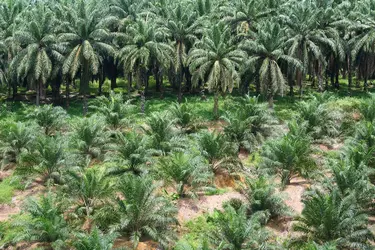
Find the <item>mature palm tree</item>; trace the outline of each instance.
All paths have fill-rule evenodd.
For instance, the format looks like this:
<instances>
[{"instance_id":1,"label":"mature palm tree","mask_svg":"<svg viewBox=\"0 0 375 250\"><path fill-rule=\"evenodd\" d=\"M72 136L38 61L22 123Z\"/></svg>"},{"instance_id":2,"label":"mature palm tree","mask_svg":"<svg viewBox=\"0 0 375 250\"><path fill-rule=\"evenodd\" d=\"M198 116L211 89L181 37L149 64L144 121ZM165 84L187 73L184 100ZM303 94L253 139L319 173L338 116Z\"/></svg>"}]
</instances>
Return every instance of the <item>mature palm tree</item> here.
<instances>
[{"instance_id":1,"label":"mature palm tree","mask_svg":"<svg viewBox=\"0 0 375 250\"><path fill-rule=\"evenodd\" d=\"M91 4L81 0L72 6L71 14L74 18L68 23L64 33L60 34L59 39L69 52L63 65L63 74L69 74L72 79L80 72L80 93L83 94L84 105L83 110L83 114L86 115L87 111L87 96L89 88L89 83L91 76L96 74L98 71L101 59L103 56L114 55L115 51L111 43L111 36L110 32L106 30L100 22L100 16L102 16L103 8L100 4Z\"/></svg>"},{"instance_id":2,"label":"mature palm tree","mask_svg":"<svg viewBox=\"0 0 375 250\"><path fill-rule=\"evenodd\" d=\"M246 54L241 50L236 47L230 35L230 30L221 23L219 23L206 31L203 38L195 44L194 48L190 51L188 60L190 71L192 75L193 84L197 85L200 80L206 83L210 91L214 93L214 104L213 115L216 120L219 116L219 94L232 91L234 87L238 85L240 79L239 72L239 68Z\"/></svg>"},{"instance_id":3,"label":"mature palm tree","mask_svg":"<svg viewBox=\"0 0 375 250\"><path fill-rule=\"evenodd\" d=\"M322 49L322 45L324 45L335 50L335 45L333 41L327 37L324 30L320 29L319 22L320 16L322 15L321 10L316 7L315 1L305 0L301 1L289 1L285 8L285 14L281 15L281 19L287 28L286 34L288 39L286 44L288 48L288 54L296 58L302 62L303 68L298 68L293 71L296 73L296 80L299 87L301 96L303 89L302 84L312 59L316 60L318 63L320 68L324 68L326 64ZM322 70L320 70L319 74L322 74Z\"/></svg>"},{"instance_id":4,"label":"mature palm tree","mask_svg":"<svg viewBox=\"0 0 375 250\"><path fill-rule=\"evenodd\" d=\"M273 98L275 93L279 92L283 93L285 86L285 79L280 67L280 62L283 61L292 67L298 68L302 67L301 62L293 57L285 54L284 50L286 39L285 33L278 23L274 21L269 21L263 22L258 26L259 31L252 34L253 38L244 41L241 46L242 49L248 52L249 57L244 64L244 71L249 67L256 71L259 78L259 81L262 93L267 97L269 103L269 107L273 108Z\"/></svg>"},{"instance_id":5,"label":"mature palm tree","mask_svg":"<svg viewBox=\"0 0 375 250\"><path fill-rule=\"evenodd\" d=\"M16 52L19 48L18 44L13 35L16 29L20 22L19 15L24 9L26 5L24 0L9 0L3 1L0 5L0 43L0 47L4 47L0 51L0 56L2 52L4 57L0 59L0 83L8 85L9 93L13 87L13 98L17 93L17 85L16 76L12 76L12 71L9 66Z\"/></svg>"},{"instance_id":6,"label":"mature palm tree","mask_svg":"<svg viewBox=\"0 0 375 250\"><path fill-rule=\"evenodd\" d=\"M45 99L45 85L52 75L54 65L62 61L64 57L59 51L56 45L56 39L55 35L56 27L56 21L51 10L47 7L39 3L35 8L25 14L27 15L24 27L15 33L14 37L20 45L22 49L13 60L11 66L17 68L17 74L19 79L29 78L30 83L36 88L36 105L40 104L40 98Z\"/></svg>"},{"instance_id":7,"label":"mature palm tree","mask_svg":"<svg viewBox=\"0 0 375 250\"><path fill-rule=\"evenodd\" d=\"M178 3L176 7L169 12L168 20L165 25L172 40L173 46L175 51L174 54L174 67L177 74L178 82L178 102L182 102L182 84L185 76L186 81L190 81L190 76L186 74L189 73L187 64L188 54L189 51L196 40L198 35L202 31L201 22L198 21L196 12L192 11L192 5L185 3Z\"/></svg>"},{"instance_id":8,"label":"mature palm tree","mask_svg":"<svg viewBox=\"0 0 375 250\"><path fill-rule=\"evenodd\" d=\"M125 40L125 45L119 52L118 57L120 62L123 66L125 72L131 73L135 72L137 77L137 88L145 88L145 91L141 90L142 99L145 92L148 88L148 72L151 68L154 62L160 65L161 68L168 68L172 60L173 52L173 48L170 44L166 43L166 37L167 33L165 28L156 26L155 23L148 20L139 19L133 24L127 27L125 35L127 37ZM140 111L144 112L144 107L142 106ZM140 104L144 106L144 103Z\"/></svg>"},{"instance_id":9,"label":"mature palm tree","mask_svg":"<svg viewBox=\"0 0 375 250\"><path fill-rule=\"evenodd\" d=\"M165 246L174 239L174 232L173 225L177 223L175 216L177 210L166 198L156 193L156 186L151 178L147 176L142 176L126 175L122 180L119 189L123 198L118 200L119 208L121 215L121 220L112 228L116 231L125 235L130 236L135 250L143 236L147 236Z\"/></svg>"}]
</instances>

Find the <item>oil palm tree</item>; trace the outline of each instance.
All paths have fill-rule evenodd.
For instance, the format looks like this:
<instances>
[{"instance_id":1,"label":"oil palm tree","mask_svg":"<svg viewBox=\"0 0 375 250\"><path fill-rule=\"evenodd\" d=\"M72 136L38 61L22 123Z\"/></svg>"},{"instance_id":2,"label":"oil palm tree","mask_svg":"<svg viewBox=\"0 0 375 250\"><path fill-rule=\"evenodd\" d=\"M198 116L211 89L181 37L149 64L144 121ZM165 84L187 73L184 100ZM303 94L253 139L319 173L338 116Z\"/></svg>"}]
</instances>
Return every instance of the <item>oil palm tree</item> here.
<instances>
[{"instance_id":1,"label":"oil palm tree","mask_svg":"<svg viewBox=\"0 0 375 250\"><path fill-rule=\"evenodd\" d=\"M188 66L187 61L188 57L188 53L192 46L196 40L198 35L202 32L201 22L198 21L196 12L192 11L192 5L185 3L178 3L176 7L169 11L168 21L165 25L171 38L173 42L174 53L173 57L175 61L173 62L175 66L175 71L177 75L178 81L178 102L180 103L182 100L182 85L185 77L188 82L190 76L185 74L188 72Z\"/></svg>"},{"instance_id":2,"label":"oil palm tree","mask_svg":"<svg viewBox=\"0 0 375 250\"><path fill-rule=\"evenodd\" d=\"M80 233L76 234L76 238L73 243L74 249L79 250L109 250L113 249L115 239L117 238L117 234L113 233L106 234L102 233L99 229L95 228L89 234L85 233Z\"/></svg>"},{"instance_id":3,"label":"oil palm tree","mask_svg":"<svg viewBox=\"0 0 375 250\"><path fill-rule=\"evenodd\" d=\"M37 135L36 131L37 131L36 127L31 124L27 124L19 122L17 123L7 123L1 128L0 137L0 150L2 162L2 168L10 163L14 163L18 164L21 156L22 152L27 151L32 149L36 139Z\"/></svg>"},{"instance_id":4,"label":"oil palm tree","mask_svg":"<svg viewBox=\"0 0 375 250\"><path fill-rule=\"evenodd\" d=\"M140 135L135 133L125 134L120 132L115 134L114 144L113 142L109 147L109 149L105 156L105 161L110 163L114 163L115 166L108 168L107 175L120 175L125 173L130 172L137 175L141 174L145 170L144 168L147 164L152 162L151 151L147 147L146 138Z\"/></svg>"},{"instance_id":5,"label":"oil palm tree","mask_svg":"<svg viewBox=\"0 0 375 250\"><path fill-rule=\"evenodd\" d=\"M312 59L318 61L319 65L324 68L326 61L323 54L322 45L326 46L335 50L335 44L331 39L326 36L325 30L321 29L319 20L322 13L320 9L316 7L316 3L313 1L305 0L297 2L293 1L289 2L285 8L286 13L281 16L282 23L287 27L286 35L287 39L286 44L288 48L288 54L301 61L303 66L294 70L296 74L296 80L300 90L300 94L302 94L302 83L306 75L309 65L312 61Z\"/></svg>"},{"instance_id":6,"label":"oil palm tree","mask_svg":"<svg viewBox=\"0 0 375 250\"><path fill-rule=\"evenodd\" d=\"M30 220L16 221L16 225L20 225L23 229L17 237L18 241L24 240L31 241L36 241L48 243L52 246L59 246L63 245L63 241L67 239L69 234L68 225L64 218L62 205L59 201L56 196L51 193L42 196L39 200L32 198L27 199L24 205L23 211L30 216Z\"/></svg>"},{"instance_id":7,"label":"oil palm tree","mask_svg":"<svg viewBox=\"0 0 375 250\"><path fill-rule=\"evenodd\" d=\"M90 218L90 215L93 214L94 210L98 205L102 201L110 196L113 190L113 186L108 179L106 179L104 172L99 170L95 168L85 170L76 172L72 171L69 172L69 179L68 183L67 190L69 194L72 198L77 200L77 202L80 206L84 207L87 218Z\"/></svg>"},{"instance_id":8,"label":"oil palm tree","mask_svg":"<svg viewBox=\"0 0 375 250\"><path fill-rule=\"evenodd\" d=\"M246 53L236 47L230 35L230 30L221 23L214 25L205 32L203 38L195 44L193 48L189 53L188 63L192 77L193 84L197 85L200 80L207 84L209 90L214 93L214 105L213 114L215 119L219 118L219 94L222 93L231 92L234 87L238 85L240 79L239 72L239 67L245 57Z\"/></svg>"},{"instance_id":9,"label":"oil palm tree","mask_svg":"<svg viewBox=\"0 0 375 250\"><path fill-rule=\"evenodd\" d=\"M251 249L257 250L264 249L269 249L269 246L267 242L269 238L269 233L262 227L258 216L252 215L249 219L247 216L247 207L243 205L237 210L230 206L226 206L224 211L219 214L219 218L217 220L217 229L209 236L214 245L220 249L234 249L232 250Z\"/></svg>"},{"instance_id":10,"label":"oil palm tree","mask_svg":"<svg viewBox=\"0 0 375 250\"><path fill-rule=\"evenodd\" d=\"M300 61L293 57L288 55L284 52L286 37L284 32L280 25L274 21L267 21L259 24L257 33L252 34L252 39L245 40L240 47L244 50L248 52L249 57L245 62L243 71L250 67L258 74L261 91L267 98L269 103L269 107L273 108L273 98L276 92L283 94L286 82L284 76L280 67L280 63L283 61L292 67L300 69L302 65Z\"/></svg>"},{"instance_id":11,"label":"oil palm tree","mask_svg":"<svg viewBox=\"0 0 375 250\"><path fill-rule=\"evenodd\" d=\"M369 249L370 245L370 242L374 237L367 227L368 222L367 215L358 208L354 195L352 194L342 197L337 190L334 190L328 194L318 191L309 194L303 201L305 206L301 216L297 217L296 222L293 226L294 231L301 233L301 236L295 242L306 242L306 239L312 240L320 244L335 241L339 248L365 249Z\"/></svg>"},{"instance_id":12,"label":"oil palm tree","mask_svg":"<svg viewBox=\"0 0 375 250\"><path fill-rule=\"evenodd\" d=\"M58 183L62 181L62 172L66 170L67 164L66 159L66 155L64 151L64 145L60 137L41 137L36 143L34 147L30 150L28 152L24 152L21 156L20 163L21 161L20 170L21 172L30 173L35 173L43 178L43 182L49 181L53 181Z\"/></svg>"},{"instance_id":13,"label":"oil palm tree","mask_svg":"<svg viewBox=\"0 0 375 250\"><path fill-rule=\"evenodd\" d=\"M16 68L18 77L20 79L28 78L36 90L36 105L40 104L40 98L45 99L45 85L52 75L54 65L62 62L64 58L56 44L56 21L51 10L47 7L39 3L35 8L27 12L24 26L20 30L15 32L14 37L20 45L22 49L13 60L10 67Z\"/></svg>"},{"instance_id":14,"label":"oil palm tree","mask_svg":"<svg viewBox=\"0 0 375 250\"><path fill-rule=\"evenodd\" d=\"M119 50L118 57L119 62L123 65L124 72L132 73L135 72L137 77L137 84L138 88L144 88L147 92L148 84L148 72L151 68L153 62L157 62L161 68L168 68L172 61L173 51L173 47L166 42L167 31L164 28L156 26L152 21L139 19L133 24L127 27L125 35L126 37L124 47ZM143 99L144 91L141 91L142 97ZM145 108L140 108L143 113Z\"/></svg>"},{"instance_id":15,"label":"oil palm tree","mask_svg":"<svg viewBox=\"0 0 375 250\"><path fill-rule=\"evenodd\" d=\"M173 183L175 186L179 197L184 197L186 194L186 189L189 185L192 190L207 186L210 180L213 176L213 174L207 163L199 156L194 155L188 152L175 152L169 156L161 158L158 163L156 170L158 176L168 184Z\"/></svg>"},{"instance_id":16,"label":"oil palm tree","mask_svg":"<svg viewBox=\"0 0 375 250\"><path fill-rule=\"evenodd\" d=\"M311 148L311 140L307 134L304 124L298 124L295 122L289 123L289 132L281 138L277 140L273 140L266 143L263 148L262 155L263 158L262 167L266 172L275 173L280 175L282 184L284 186L289 184L291 179L297 174L304 176L308 175L315 166L316 164L314 160L311 156L312 151Z\"/></svg>"},{"instance_id":17,"label":"oil palm tree","mask_svg":"<svg viewBox=\"0 0 375 250\"><path fill-rule=\"evenodd\" d=\"M60 129L68 117L67 113L66 112L63 108L59 107L54 107L51 105L44 105L38 107L34 109L27 109L27 111L26 118L35 120L38 125L44 129L44 132L47 136L56 131Z\"/></svg>"},{"instance_id":18,"label":"oil palm tree","mask_svg":"<svg viewBox=\"0 0 375 250\"><path fill-rule=\"evenodd\" d=\"M173 242L174 238L174 232L173 225L176 225L177 221L175 217L174 217L177 211L175 207L165 198L156 193L156 186L151 178L147 176L143 176L125 175L119 186L119 190L123 199L118 199L118 204L121 215L120 221L114 225L112 229L122 234L130 237L133 243L133 248L136 249L143 236L147 236L158 242L163 246L167 246L169 242Z\"/></svg>"},{"instance_id":19,"label":"oil palm tree","mask_svg":"<svg viewBox=\"0 0 375 250\"><path fill-rule=\"evenodd\" d=\"M78 1L72 5L71 12L72 17L71 22L65 25L66 26L64 32L59 35L59 40L61 43L69 52L62 67L64 75L69 75L73 80L79 71L80 73L80 93L83 94L84 105L83 110L83 114L86 115L87 111L87 100L86 95L88 94L90 77L98 72L101 59L104 56L114 56L115 51L111 43L111 39L112 37L109 31L103 27L99 17L102 16L103 6L93 3L90 4L85 1Z\"/></svg>"}]
</instances>

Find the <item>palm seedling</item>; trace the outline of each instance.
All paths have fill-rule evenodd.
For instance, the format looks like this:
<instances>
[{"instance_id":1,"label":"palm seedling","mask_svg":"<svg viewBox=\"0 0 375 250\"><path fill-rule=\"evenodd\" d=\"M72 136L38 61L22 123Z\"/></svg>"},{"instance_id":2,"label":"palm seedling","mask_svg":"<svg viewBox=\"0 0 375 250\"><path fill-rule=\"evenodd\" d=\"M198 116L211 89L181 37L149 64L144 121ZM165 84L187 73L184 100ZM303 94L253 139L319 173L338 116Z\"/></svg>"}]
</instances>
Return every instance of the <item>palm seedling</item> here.
<instances>
[{"instance_id":1,"label":"palm seedling","mask_svg":"<svg viewBox=\"0 0 375 250\"><path fill-rule=\"evenodd\" d=\"M17 123L11 122L13 123L4 123L4 126L2 126L0 134L0 150L2 162L2 167L3 167L10 163L19 163L19 159L22 152L26 151L31 149L34 143L36 135L36 131L35 127L31 124L27 124L19 122Z\"/></svg>"},{"instance_id":2,"label":"palm seedling","mask_svg":"<svg viewBox=\"0 0 375 250\"><path fill-rule=\"evenodd\" d=\"M187 191L187 187L191 187L192 190L196 189L200 187L204 187L208 185L211 177L213 177L211 170L208 165L202 157L194 155L188 152L176 152L168 156L164 157L160 159L156 170L158 175L164 180L168 183L173 183L175 186L179 197L184 197Z\"/></svg>"},{"instance_id":3,"label":"palm seedling","mask_svg":"<svg viewBox=\"0 0 375 250\"><path fill-rule=\"evenodd\" d=\"M264 146L261 154L263 158L262 167L265 171L280 175L282 184L284 186L289 184L291 179L296 175L307 176L316 165L314 160L311 156L312 151L311 148L311 141L309 137L306 133L306 127L302 124L298 124L295 122L289 123L289 132L281 138L277 140L268 141Z\"/></svg>"},{"instance_id":4,"label":"palm seedling","mask_svg":"<svg viewBox=\"0 0 375 250\"><path fill-rule=\"evenodd\" d=\"M234 172L241 169L242 165L237 156L238 148L235 144L228 141L224 134L206 131L202 132L198 135L198 146L202 153L210 163L214 172L219 172L219 170L227 170L231 172Z\"/></svg>"},{"instance_id":5,"label":"palm seedling","mask_svg":"<svg viewBox=\"0 0 375 250\"><path fill-rule=\"evenodd\" d=\"M59 107L54 107L51 105L45 105L37 107L34 109L29 109L26 111L28 114L26 118L35 120L35 121L38 125L44 129L44 131L45 135L50 135L55 131L61 128L64 123L68 117L67 113L66 112L63 108Z\"/></svg>"},{"instance_id":6,"label":"palm seedling","mask_svg":"<svg viewBox=\"0 0 375 250\"><path fill-rule=\"evenodd\" d=\"M277 217L285 216L290 214L290 210L286 204L285 205L284 200L276 191L275 186L270 183L265 177L260 177L253 179L247 178L244 186L243 191L250 205L251 213L262 211L266 212L266 213L271 219Z\"/></svg>"},{"instance_id":7,"label":"palm seedling","mask_svg":"<svg viewBox=\"0 0 375 250\"><path fill-rule=\"evenodd\" d=\"M90 108L99 113L103 115L107 124L111 126L114 129L118 129L123 125L130 124L131 115L134 114L135 105L131 104L131 100L124 100L123 94L116 94L113 92L111 92L109 97L101 96L96 98L90 106Z\"/></svg>"},{"instance_id":8,"label":"palm seedling","mask_svg":"<svg viewBox=\"0 0 375 250\"><path fill-rule=\"evenodd\" d=\"M105 161L113 163L117 166L109 168L107 174L110 175L120 175L129 172L131 172L137 175L141 174L143 172L144 168L147 163L153 161L151 156L152 150L147 149L146 141L144 137L136 133L125 134L121 133L116 133L114 141L109 147L109 149L105 156Z\"/></svg>"},{"instance_id":9,"label":"palm seedling","mask_svg":"<svg viewBox=\"0 0 375 250\"><path fill-rule=\"evenodd\" d=\"M17 240L37 241L42 242L55 244L61 244L68 236L68 225L64 219L63 212L61 205L53 194L49 193L44 195L38 200L31 198L27 200L24 207L24 211L30 216L30 220L17 221L16 225L24 227L23 228L22 232L18 235Z\"/></svg>"},{"instance_id":10,"label":"palm seedling","mask_svg":"<svg viewBox=\"0 0 375 250\"><path fill-rule=\"evenodd\" d=\"M35 144L33 148L29 151L25 152L21 155L19 171L26 173L34 173L42 177L44 182L47 181L53 181L58 183L62 181L62 177L61 175L64 170L66 170L67 164L66 159L66 155L64 151L65 146L61 137L41 137Z\"/></svg>"},{"instance_id":11,"label":"palm seedling","mask_svg":"<svg viewBox=\"0 0 375 250\"><path fill-rule=\"evenodd\" d=\"M329 194L319 191L310 193L304 200L304 207L301 216L297 217L296 222L293 226L294 231L301 233L301 236L296 239L294 243L303 243L309 240L315 241L316 243L321 244L334 241L339 249L369 249L370 245L369 240L373 240L374 236L367 227L368 223L367 215L358 207L355 196L353 193L343 197L338 189L334 189Z\"/></svg>"},{"instance_id":12,"label":"palm seedling","mask_svg":"<svg viewBox=\"0 0 375 250\"><path fill-rule=\"evenodd\" d=\"M158 242L163 246L167 246L169 242L173 242L174 238L174 231L172 226L178 222L174 216L178 210L165 198L156 193L156 186L151 178L146 176L125 175L123 178L119 187L119 190L123 199L118 199L118 208L121 215L120 221L113 226L113 230L130 237L133 243L134 250L143 236L147 236Z\"/></svg>"},{"instance_id":13,"label":"palm seedling","mask_svg":"<svg viewBox=\"0 0 375 250\"><path fill-rule=\"evenodd\" d=\"M73 243L73 245L74 249L79 250L109 250L113 249L114 242L117 237L117 233L113 233L103 234L99 229L95 228L89 234L85 233L80 233L76 234L76 238Z\"/></svg>"},{"instance_id":14,"label":"palm seedling","mask_svg":"<svg viewBox=\"0 0 375 250\"><path fill-rule=\"evenodd\" d=\"M209 236L213 244L220 249L234 249L232 250L251 249L257 250L264 249L268 249L268 244L269 234L262 226L259 220L259 216L254 215L249 218L247 216L247 206L242 206L237 210L230 206L226 206L224 211L220 213L218 218L216 220L217 225L217 229Z\"/></svg>"},{"instance_id":15,"label":"palm seedling","mask_svg":"<svg viewBox=\"0 0 375 250\"><path fill-rule=\"evenodd\" d=\"M354 134L354 138L356 141L365 143L369 149L374 147L375 145L375 127L373 123L368 121L362 121L356 125L356 129Z\"/></svg>"}]
</instances>

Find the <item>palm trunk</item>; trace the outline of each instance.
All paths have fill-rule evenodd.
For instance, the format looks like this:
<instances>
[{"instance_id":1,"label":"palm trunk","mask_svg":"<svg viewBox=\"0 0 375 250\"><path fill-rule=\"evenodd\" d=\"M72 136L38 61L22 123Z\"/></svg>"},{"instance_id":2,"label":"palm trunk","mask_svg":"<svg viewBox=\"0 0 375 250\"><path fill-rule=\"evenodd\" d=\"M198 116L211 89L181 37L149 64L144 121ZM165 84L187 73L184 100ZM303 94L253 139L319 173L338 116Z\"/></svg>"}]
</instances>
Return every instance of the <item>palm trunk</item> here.
<instances>
[{"instance_id":1,"label":"palm trunk","mask_svg":"<svg viewBox=\"0 0 375 250\"><path fill-rule=\"evenodd\" d=\"M69 109L70 93L70 82L71 80L69 76L66 81L66 109Z\"/></svg>"},{"instance_id":2,"label":"palm trunk","mask_svg":"<svg viewBox=\"0 0 375 250\"><path fill-rule=\"evenodd\" d=\"M178 97L178 103L181 103L182 101L182 92L183 78L183 74L182 65L179 67L181 67L179 71L179 82Z\"/></svg>"},{"instance_id":3,"label":"palm trunk","mask_svg":"<svg viewBox=\"0 0 375 250\"><path fill-rule=\"evenodd\" d=\"M347 63L348 77L348 91L351 96L352 82L352 76L353 78L352 72L352 68L351 55L348 55L347 59Z\"/></svg>"},{"instance_id":4,"label":"palm trunk","mask_svg":"<svg viewBox=\"0 0 375 250\"><path fill-rule=\"evenodd\" d=\"M128 82L128 87L127 91L129 96L131 95L132 89L132 74L130 71L128 74L128 80L127 78Z\"/></svg>"},{"instance_id":5,"label":"palm trunk","mask_svg":"<svg viewBox=\"0 0 375 250\"><path fill-rule=\"evenodd\" d=\"M39 87L40 83L41 82L37 82L36 91L36 106L39 106L40 104L40 85Z\"/></svg>"},{"instance_id":6,"label":"palm trunk","mask_svg":"<svg viewBox=\"0 0 375 250\"><path fill-rule=\"evenodd\" d=\"M80 87L82 88L83 100L83 114L85 117L88 111L87 96L89 85L89 64L87 60L85 58L83 61L82 70Z\"/></svg>"},{"instance_id":7,"label":"palm trunk","mask_svg":"<svg viewBox=\"0 0 375 250\"><path fill-rule=\"evenodd\" d=\"M219 92L217 91L215 91L214 96L214 105L213 112L214 118L216 121L219 117Z\"/></svg>"}]
</instances>

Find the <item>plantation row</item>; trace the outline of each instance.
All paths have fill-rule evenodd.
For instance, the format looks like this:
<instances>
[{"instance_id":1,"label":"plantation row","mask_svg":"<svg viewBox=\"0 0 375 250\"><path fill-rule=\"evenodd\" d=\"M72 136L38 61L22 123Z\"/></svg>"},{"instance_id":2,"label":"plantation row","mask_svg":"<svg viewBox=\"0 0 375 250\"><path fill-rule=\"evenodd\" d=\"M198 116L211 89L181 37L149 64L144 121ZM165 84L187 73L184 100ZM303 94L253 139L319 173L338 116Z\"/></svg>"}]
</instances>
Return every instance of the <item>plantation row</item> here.
<instances>
[{"instance_id":1,"label":"plantation row","mask_svg":"<svg viewBox=\"0 0 375 250\"><path fill-rule=\"evenodd\" d=\"M192 0L177 1L165 0L77 0L55 1L5 0L0 5L0 81L8 90L8 95L18 96L18 88L35 91L37 105L46 98L48 90L52 92L52 97L58 102L63 87L68 102L71 93L77 86L84 99L84 113L88 112L86 95L91 94L89 81L98 80L100 95L106 79L110 80L112 89L117 87L116 81L120 76L126 80L128 94L135 88L143 98L148 91L151 77L155 80L156 90L163 94L164 88L171 86L177 94L180 102L184 93L202 91L207 87L215 96L214 115L218 117L218 105L219 95L237 88L242 95L254 86L257 94L264 94L272 107L274 94L286 92L287 85L292 96L296 85L302 95L307 75L312 85L320 91L331 87L340 88L340 76L346 79L350 93L355 78L356 87L367 89L374 74L374 1L330 0L239 0L232 1Z\"/></svg>"},{"instance_id":2,"label":"plantation row","mask_svg":"<svg viewBox=\"0 0 375 250\"><path fill-rule=\"evenodd\" d=\"M159 244L159 249L369 249L374 236L369 227L368 216L372 216L375 191L373 182L375 134L375 96L365 99L338 99L327 93L310 97L305 101L298 102L290 109L283 109L290 115L280 120L284 113L270 110L255 97L226 98L225 112L216 131L212 131L212 123L197 114L195 103L171 104L167 110L146 115L138 114L138 108L120 94L111 93L110 97L100 97L90 102L89 117L70 116L62 108L46 105L38 107L26 106L13 113L4 110L1 117L0 148L3 171L11 169L12 174L0 183L22 190L32 183L45 186L43 192L26 199L21 213L0 224L0 246L10 247L18 242L40 242L38 246L47 249L112 249L116 238L126 239L128 249L136 249L140 243L151 240ZM236 188L244 199L231 199L223 204L223 209L199 218L197 222L182 223L178 218L179 201L222 192L215 184L217 176L228 176L236 180ZM312 184L303 197L304 208L300 216L285 204L285 198L278 192L290 184L296 177L307 179ZM277 237L268 227L269 222L288 217L294 221L290 234L285 238ZM318 144L332 145L346 138L341 151L325 152L319 149ZM251 155L244 161L239 158L239 152ZM3 194L1 202L6 204L5 191L0 190Z\"/></svg>"}]
</instances>

